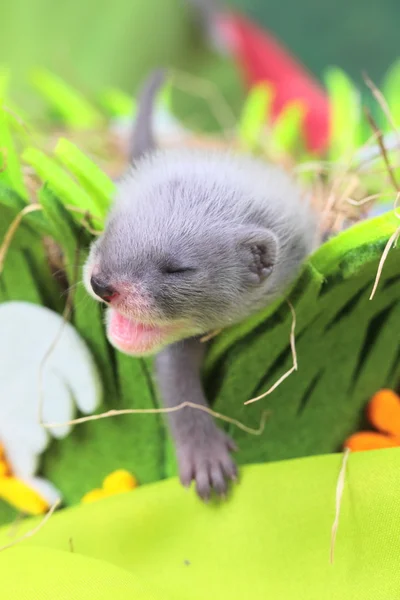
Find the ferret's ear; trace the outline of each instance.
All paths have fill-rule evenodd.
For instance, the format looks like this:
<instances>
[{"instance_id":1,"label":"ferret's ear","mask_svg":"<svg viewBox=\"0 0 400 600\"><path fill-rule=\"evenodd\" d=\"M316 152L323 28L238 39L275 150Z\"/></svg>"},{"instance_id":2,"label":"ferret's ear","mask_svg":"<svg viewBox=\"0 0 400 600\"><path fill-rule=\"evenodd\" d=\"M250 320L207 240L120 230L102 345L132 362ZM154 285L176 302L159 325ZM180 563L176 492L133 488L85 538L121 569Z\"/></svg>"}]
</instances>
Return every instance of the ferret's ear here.
<instances>
[{"instance_id":1,"label":"ferret's ear","mask_svg":"<svg viewBox=\"0 0 400 600\"><path fill-rule=\"evenodd\" d=\"M156 145L153 130L154 113L157 95L165 81L167 73L165 69L160 69L151 73L145 82L139 94L138 105L132 137L130 152L130 161L134 163L144 156L156 150Z\"/></svg>"},{"instance_id":2,"label":"ferret's ear","mask_svg":"<svg viewBox=\"0 0 400 600\"><path fill-rule=\"evenodd\" d=\"M253 284L262 283L272 272L278 258L279 246L276 235L270 230L266 228L251 228L244 226L240 236L238 248L248 268L249 279Z\"/></svg>"}]
</instances>

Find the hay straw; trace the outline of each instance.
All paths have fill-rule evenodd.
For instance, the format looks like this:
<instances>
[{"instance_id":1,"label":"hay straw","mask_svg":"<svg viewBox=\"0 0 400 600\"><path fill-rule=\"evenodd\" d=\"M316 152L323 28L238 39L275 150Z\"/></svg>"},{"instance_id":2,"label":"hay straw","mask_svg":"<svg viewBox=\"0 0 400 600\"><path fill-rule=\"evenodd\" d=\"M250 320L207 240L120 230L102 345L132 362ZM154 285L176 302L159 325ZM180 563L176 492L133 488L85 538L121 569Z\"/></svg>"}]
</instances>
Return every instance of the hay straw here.
<instances>
[{"instance_id":1,"label":"hay straw","mask_svg":"<svg viewBox=\"0 0 400 600\"><path fill-rule=\"evenodd\" d=\"M336 497L335 518L332 527L331 533L330 556L330 563L333 564L334 560L334 555L336 540L337 533L339 524L341 505L345 482L346 468L348 460L350 453L350 449L346 448L343 454L343 458L342 463L337 482L336 491Z\"/></svg>"},{"instance_id":2,"label":"hay straw","mask_svg":"<svg viewBox=\"0 0 400 600\"><path fill-rule=\"evenodd\" d=\"M81 224L94 236L100 236L102 233L102 231L96 230L91 227L89 221L96 221L99 223L103 224L102 219L91 214L88 210L68 204L66 204L65 207L68 211L77 213L78 214L83 214L84 218Z\"/></svg>"},{"instance_id":3,"label":"hay straw","mask_svg":"<svg viewBox=\"0 0 400 600\"><path fill-rule=\"evenodd\" d=\"M39 203L34 203L26 206L19 212L11 223L3 239L3 241L0 247L0 277L3 270L6 256L15 235L22 221L24 216L30 213L43 210L43 208ZM84 216L81 225L93 235L98 236L102 233L93 229L90 225L88 221L96 218L88 211L80 208L69 205L65 205L65 208L71 212L82 214Z\"/></svg>"},{"instance_id":4,"label":"hay straw","mask_svg":"<svg viewBox=\"0 0 400 600\"><path fill-rule=\"evenodd\" d=\"M370 202L378 199L382 197L383 195L384 194L380 194L376 193L377 194L371 194L360 200L355 200L351 198L350 197L346 199L346 202L353 206L362 206Z\"/></svg>"},{"instance_id":5,"label":"hay straw","mask_svg":"<svg viewBox=\"0 0 400 600\"><path fill-rule=\"evenodd\" d=\"M400 151L400 132L394 120L393 116L391 112L388 104L383 94L373 81L369 77L365 72L363 76L365 82L371 91L388 120L398 140L399 149Z\"/></svg>"},{"instance_id":6,"label":"hay straw","mask_svg":"<svg viewBox=\"0 0 400 600\"><path fill-rule=\"evenodd\" d=\"M381 153L383 159L385 163L390 180L397 193L399 190L399 186L394 174L393 168L390 162L388 154L385 146L384 137L382 132L379 128L372 115L368 108L365 107L364 111L367 119L371 127L377 135L377 140Z\"/></svg>"},{"instance_id":7,"label":"hay straw","mask_svg":"<svg viewBox=\"0 0 400 600\"><path fill-rule=\"evenodd\" d=\"M400 228L399 226L389 239L386 245L380 260L374 284L369 300L373 299L377 289L381 276L385 262L392 246L395 247L396 243L400 236Z\"/></svg>"},{"instance_id":8,"label":"hay straw","mask_svg":"<svg viewBox=\"0 0 400 600\"><path fill-rule=\"evenodd\" d=\"M264 398L269 395L285 380L294 372L297 371L298 367L297 355L295 343L295 338L296 316L294 308L292 304L288 300L287 302L291 310L292 316L292 322L290 336L290 343L292 355L293 362L293 366L276 381L267 391L260 395L245 402L244 404L247 405L258 401Z\"/></svg>"},{"instance_id":9,"label":"hay straw","mask_svg":"<svg viewBox=\"0 0 400 600\"><path fill-rule=\"evenodd\" d=\"M262 434L264 430L266 421L268 415L268 411L264 411L261 416L259 427L255 429L247 426L238 420L224 415L205 406L188 401L185 401L176 406L164 408L136 409L113 409L106 412L95 415L91 415L64 422L47 423L42 425L46 428L54 428L73 425L78 425L83 423L121 415L142 414L166 414L179 411L187 407L202 411L209 414L215 418L235 426L248 434L258 436Z\"/></svg>"},{"instance_id":10,"label":"hay straw","mask_svg":"<svg viewBox=\"0 0 400 600\"><path fill-rule=\"evenodd\" d=\"M209 333L200 338L200 343L206 343L212 339L213 339L219 335L223 330L222 329L218 329L213 331L212 331Z\"/></svg>"},{"instance_id":11,"label":"hay straw","mask_svg":"<svg viewBox=\"0 0 400 600\"><path fill-rule=\"evenodd\" d=\"M7 533L7 537L11 538L9 539L15 538L17 534L23 520L26 515L26 513L22 512L18 512L15 518L10 525L10 527Z\"/></svg>"},{"instance_id":12,"label":"hay straw","mask_svg":"<svg viewBox=\"0 0 400 600\"><path fill-rule=\"evenodd\" d=\"M3 241L0 247L0 276L3 270L5 258L13 239L13 238L25 215L33 212L42 210L42 206L36 203L28 205L21 210L14 219L11 223L3 239Z\"/></svg>"},{"instance_id":13,"label":"hay straw","mask_svg":"<svg viewBox=\"0 0 400 600\"><path fill-rule=\"evenodd\" d=\"M330 185L330 190L325 201L322 193L321 196L324 203L319 209L321 213L320 218L320 227L322 232L322 236L334 231L335 224L342 225L343 219L347 216L346 211L341 210L340 220L337 213L340 213L339 208L346 201L346 197L351 195L356 189L360 183L358 175L351 172L359 170L360 165L353 166L354 162L362 151L368 147L378 137L375 131L372 136L363 144L361 148L355 149L347 161L342 163L332 163L331 166L341 167L336 171ZM352 176L344 191L339 195L340 188L342 184L346 184L346 177Z\"/></svg>"},{"instance_id":14,"label":"hay straw","mask_svg":"<svg viewBox=\"0 0 400 600\"><path fill-rule=\"evenodd\" d=\"M396 192L396 199L394 205L394 211L397 218L400 218L400 215L397 209L400 195L400 188L393 171L393 166L391 165L385 145L383 133L379 129L369 110L365 108L365 113L370 125L376 134L381 155L385 163L386 169L392 184ZM367 75L364 73L364 80L387 117L399 141L399 150L400 148L400 133L395 123L387 103L382 93ZM380 260L373 288L369 300L373 299L380 280L385 262L392 246L395 247L400 235L400 227L398 227L389 239L385 247Z\"/></svg>"},{"instance_id":15,"label":"hay straw","mask_svg":"<svg viewBox=\"0 0 400 600\"><path fill-rule=\"evenodd\" d=\"M37 534L45 525L48 521L54 512L58 507L61 503L61 499L59 497L50 508L44 517L37 526L20 537L5 545L0 548L0 552L10 548Z\"/></svg>"},{"instance_id":16,"label":"hay straw","mask_svg":"<svg viewBox=\"0 0 400 600\"><path fill-rule=\"evenodd\" d=\"M46 426L43 420L44 391L43 386L43 381L44 369L48 360L59 342L63 333L66 323L68 322L72 312L72 295L76 286L72 286L69 290L65 307L62 316L62 322L57 332L55 337L40 362L38 373L38 394L39 398L38 403L38 421L41 426Z\"/></svg>"}]
</instances>

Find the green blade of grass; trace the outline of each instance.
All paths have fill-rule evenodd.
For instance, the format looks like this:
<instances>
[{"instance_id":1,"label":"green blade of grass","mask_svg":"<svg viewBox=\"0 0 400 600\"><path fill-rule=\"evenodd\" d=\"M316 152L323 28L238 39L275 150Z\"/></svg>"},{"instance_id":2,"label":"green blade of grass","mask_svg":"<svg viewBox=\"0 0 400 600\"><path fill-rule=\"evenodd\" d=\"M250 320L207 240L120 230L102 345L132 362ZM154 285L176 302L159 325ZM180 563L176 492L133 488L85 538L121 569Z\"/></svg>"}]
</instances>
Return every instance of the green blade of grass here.
<instances>
[{"instance_id":1,"label":"green blade of grass","mask_svg":"<svg viewBox=\"0 0 400 600\"><path fill-rule=\"evenodd\" d=\"M55 154L60 161L75 175L79 182L89 195L95 199L96 204L103 217L109 207L115 188L113 183L110 178L75 145L65 138L61 138L58 143L55 149Z\"/></svg>"},{"instance_id":2,"label":"green blade of grass","mask_svg":"<svg viewBox=\"0 0 400 600\"><path fill-rule=\"evenodd\" d=\"M284 108L276 120L272 132L273 145L278 151L282 151L286 153L293 153L299 146L303 145L302 132L302 124L305 113L305 108L301 102L291 102Z\"/></svg>"},{"instance_id":3,"label":"green blade of grass","mask_svg":"<svg viewBox=\"0 0 400 600\"><path fill-rule=\"evenodd\" d=\"M9 121L9 114L4 110L3 106L6 100L8 83L8 73L5 69L0 69L0 181L7 186L13 188L18 195L25 199L27 198L27 192L23 180L20 162L13 138L10 130Z\"/></svg>"},{"instance_id":4,"label":"green blade of grass","mask_svg":"<svg viewBox=\"0 0 400 600\"><path fill-rule=\"evenodd\" d=\"M35 148L28 148L23 152L22 159L34 168L39 176L62 200L65 205L69 204L75 206L84 211L87 211L96 217L101 218L103 213L98 203L68 175L54 160Z\"/></svg>"},{"instance_id":5,"label":"green blade of grass","mask_svg":"<svg viewBox=\"0 0 400 600\"><path fill-rule=\"evenodd\" d=\"M347 75L337 68L330 68L325 76L331 108L330 157L333 160L349 158L360 145L361 106L359 93Z\"/></svg>"},{"instance_id":6,"label":"green blade of grass","mask_svg":"<svg viewBox=\"0 0 400 600\"><path fill-rule=\"evenodd\" d=\"M396 126L400 127L400 104L399 100L400 94L400 58L391 66L386 75L384 81L382 88L383 94L388 104L394 121Z\"/></svg>"},{"instance_id":7,"label":"green blade of grass","mask_svg":"<svg viewBox=\"0 0 400 600\"><path fill-rule=\"evenodd\" d=\"M130 117L136 112L136 103L133 98L124 92L116 88L108 88L101 95L99 101L103 108L110 117L118 118L119 117Z\"/></svg>"},{"instance_id":8,"label":"green blade of grass","mask_svg":"<svg viewBox=\"0 0 400 600\"><path fill-rule=\"evenodd\" d=\"M104 119L102 115L84 96L67 84L60 78L56 76L44 69L35 69L31 76L31 81L34 86L46 100L52 109L60 116L67 126L73 129L87 129L99 127L104 123Z\"/></svg>"},{"instance_id":9,"label":"green blade of grass","mask_svg":"<svg viewBox=\"0 0 400 600\"><path fill-rule=\"evenodd\" d=\"M268 85L264 83L255 86L251 89L245 101L239 121L239 139L247 148L252 149L258 145L260 134L263 127L268 121L270 109L273 97L273 93L272 88Z\"/></svg>"}]
</instances>

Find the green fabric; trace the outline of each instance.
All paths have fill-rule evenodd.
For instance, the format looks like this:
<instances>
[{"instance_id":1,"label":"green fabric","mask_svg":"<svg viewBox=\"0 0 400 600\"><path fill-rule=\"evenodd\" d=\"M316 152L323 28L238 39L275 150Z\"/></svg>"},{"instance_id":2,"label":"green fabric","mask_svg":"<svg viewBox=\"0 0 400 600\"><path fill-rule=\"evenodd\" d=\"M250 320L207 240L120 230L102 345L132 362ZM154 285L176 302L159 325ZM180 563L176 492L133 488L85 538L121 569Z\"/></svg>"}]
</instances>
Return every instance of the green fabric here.
<instances>
[{"instance_id":1,"label":"green fabric","mask_svg":"<svg viewBox=\"0 0 400 600\"><path fill-rule=\"evenodd\" d=\"M232 600L272 598L282 600L391 600L400 597L400 571L398 567L400 544L399 500L400 496L400 449L352 454L348 462L333 566L329 562L331 527L334 519L336 487L342 461L339 454L247 467L242 471L242 480L227 503L205 505L173 479L148 486L92 504L64 510L52 517L39 533L13 548L0 553L0 597L37 600L72 598L76 599L201 600L214 598ZM18 531L18 535L31 528L37 521L28 520ZM8 527L0 535L0 544L9 543Z\"/></svg>"}]
</instances>

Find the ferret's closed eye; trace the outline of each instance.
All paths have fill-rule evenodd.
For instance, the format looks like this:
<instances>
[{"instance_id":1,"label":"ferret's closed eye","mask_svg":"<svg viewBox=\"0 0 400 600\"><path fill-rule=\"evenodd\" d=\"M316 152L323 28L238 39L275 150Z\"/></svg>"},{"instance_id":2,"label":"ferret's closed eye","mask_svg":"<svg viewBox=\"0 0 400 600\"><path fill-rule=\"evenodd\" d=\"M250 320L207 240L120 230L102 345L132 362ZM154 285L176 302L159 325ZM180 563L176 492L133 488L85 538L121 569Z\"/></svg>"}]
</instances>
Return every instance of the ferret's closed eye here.
<instances>
[{"instance_id":1,"label":"ferret's closed eye","mask_svg":"<svg viewBox=\"0 0 400 600\"><path fill-rule=\"evenodd\" d=\"M169 264L168 265L164 265L162 269L163 274L170 275L178 275L189 274L194 272L197 270L193 267L189 267L177 265Z\"/></svg>"}]
</instances>

